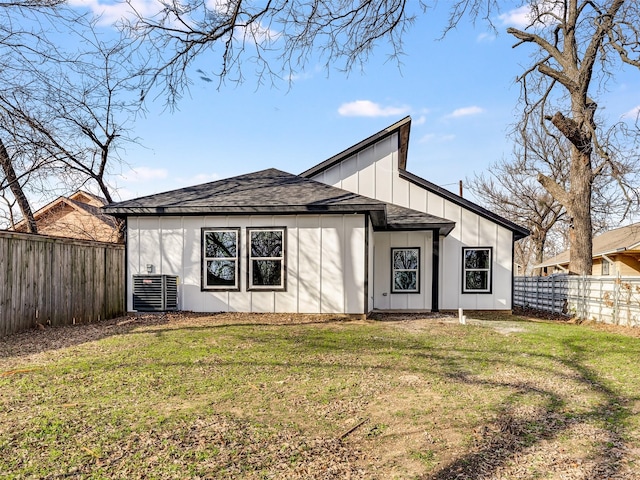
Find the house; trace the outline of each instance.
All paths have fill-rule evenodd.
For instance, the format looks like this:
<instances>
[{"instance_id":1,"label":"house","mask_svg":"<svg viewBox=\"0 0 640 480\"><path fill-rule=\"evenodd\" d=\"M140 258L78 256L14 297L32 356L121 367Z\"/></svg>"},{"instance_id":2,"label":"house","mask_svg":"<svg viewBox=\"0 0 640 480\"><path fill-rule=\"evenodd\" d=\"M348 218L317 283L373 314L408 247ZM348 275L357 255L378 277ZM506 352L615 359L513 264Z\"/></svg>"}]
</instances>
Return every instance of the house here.
<instances>
[{"instance_id":1,"label":"house","mask_svg":"<svg viewBox=\"0 0 640 480\"><path fill-rule=\"evenodd\" d=\"M593 264L592 269L592 275L615 276L635 276L640 275L640 223L636 223L608 231L593 238L592 247ZM564 273L568 271L570 252L566 250L558 255L543 262L533 268L542 268L545 274Z\"/></svg>"},{"instance_id":2,"label":"house","mask_svg":"<svg viewBox=\"0 0 640 480\"><path fill-rule=\"evenodd\" d=\"M374 310L500 309L511 310L513 273L513 242L529 234L527 230L407 171L407 154L411 120L409 116L299 175L272 169L112 204L104 211L127 220L127 310L133 310L133 277L149 272L179 276L178 308L201 312L230 311L366 314Z\"/></svg>"},{"instance_id":3,"label":"house","mask_svg":"<svg viewBox=\"0 0 640 480\"><path fill-rule=\"evenodd\" d=\"M115 243L119 241L118 221L113 217L106 214L101 208L107 204L105 199L84 191L77 191L68 197L62 196L36 211L34 215L39 234ZM19 232L28 232L27 223L24 219L17 223L12 230Z\"/></svg>"}]
</instances>

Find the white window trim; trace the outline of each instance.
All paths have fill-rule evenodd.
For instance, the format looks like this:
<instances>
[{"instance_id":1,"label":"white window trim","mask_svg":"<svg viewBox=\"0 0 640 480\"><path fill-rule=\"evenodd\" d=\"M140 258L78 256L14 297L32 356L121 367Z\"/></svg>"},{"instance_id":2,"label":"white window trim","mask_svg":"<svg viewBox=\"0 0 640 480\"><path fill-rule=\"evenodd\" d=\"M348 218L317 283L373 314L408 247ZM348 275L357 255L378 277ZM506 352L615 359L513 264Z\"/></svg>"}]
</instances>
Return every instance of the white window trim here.
<instances>
[{"instance_id":1,"label":"white window trim","mask_svg":"<svg viewBox=\"0 0 640 480\"><path fill-rule=\"evenodd\" d=\"M420 293L420 262L421 264L420 248L418 247L391 247L391 293ZM394 253L397 251L408 251L413 250L417 251L417 265L415 269L396 269L394 266ZM408 290L396 289L395 284L395 273L403 271L416 272L416 288Z\"/></svg>"},{"instance_id":2,"label":"white window trim","mask_svg":"<svg viewBox=\"0 0 640 480\"><path fill-rule=\"evenodd\" d=\"M286 227L247 227L247 291L282 291L286 290ZM251 247L252 233L257 231L282 232L282 255L278 257L253 257ZM280 285L253 285L253 260L280 260Z\"/></svg>"},{"instance_id":3,"label":"white window trim","mask_svg":"<svg viewBox=\"0 0 640 480\"><path fill-rule=\"evenodd\" d=\"M492 294L493 263L493 247L462 247L462 293L475 294ZM489 252L489 268L466 268L465 255L468 250L484 250ZM466 283L466 272L488 272L487 286L487 289L468 289Z\"/></svg>"},{"instance_id":4,"label":"white window trim","mask_svg":"<svg viewBox=\"0 0 640 480\"><path fill-rule=\"evenodd\" d=\"M612 267L612 263L614 262L611 262L607 259L603 257L601 263L601 275L604 276L609 276L611 275ZM606 264L606 268L605 267ZM606 269L606 273L605 272Z\"/></svg>"},{"instance_id":5,"label":"white window trim","mask_svg":"<svg viewBox=\"0 0 640 480\"><path fill-rule=\"evenodd\" d=\"M236 291L240 290L240 286L239 282L240 276L240 228L214 228L204 227L201 234L202 244L201 250L202 252L202 273L201 288L202 290L225 291ZM208 257L206 254L206 233L215 233L216 232L233 232L236 236L236 257ZM207 261L235 261L235 283L233 286L229 285L207 285Z\"/></svg>"}]
</instances>

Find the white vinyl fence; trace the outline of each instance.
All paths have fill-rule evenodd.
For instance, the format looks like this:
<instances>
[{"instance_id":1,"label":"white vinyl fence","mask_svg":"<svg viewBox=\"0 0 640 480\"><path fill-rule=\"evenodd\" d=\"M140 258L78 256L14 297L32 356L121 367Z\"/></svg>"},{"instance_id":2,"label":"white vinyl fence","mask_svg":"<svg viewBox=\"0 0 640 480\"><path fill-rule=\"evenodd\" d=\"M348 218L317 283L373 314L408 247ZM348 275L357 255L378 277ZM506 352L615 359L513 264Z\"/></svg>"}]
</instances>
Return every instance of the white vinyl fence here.
<instances>
[{"instance_id":1,"label":"white vinyl fence","mask_svg":"<svg viewBox=\"0 0 640 480\"><path fill-rule=\"evenodd\" d=\"M592 320L605 323L632 326L640 326L640 277L579 276L559 275L554 275L547 277L516 277L514 283L514 305L526 308L532 308L557 314L561 314L586 320Z\"/></svg>"}]
</instances>

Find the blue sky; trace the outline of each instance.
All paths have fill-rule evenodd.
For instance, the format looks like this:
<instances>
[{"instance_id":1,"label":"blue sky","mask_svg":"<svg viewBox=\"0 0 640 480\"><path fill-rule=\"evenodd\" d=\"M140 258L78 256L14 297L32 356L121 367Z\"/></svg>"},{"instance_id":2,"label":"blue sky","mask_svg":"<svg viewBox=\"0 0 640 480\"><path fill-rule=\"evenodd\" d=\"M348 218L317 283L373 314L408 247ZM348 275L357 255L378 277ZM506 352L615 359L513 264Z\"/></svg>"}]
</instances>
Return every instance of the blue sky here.
<instances>
[{"instance_id":1,"label":"blue sky","mask_svg":"<svg viewBox=\"0 0 640 480\"><path fill-rule=\"evenodd\" d=\"M194 62L192 76L193 84L174 112L166 111L162 98L150 103L147 116L136 121L132 134L139 139L142 146L127 146L122 174L114 177L121 200L273 167L293 173L299 173L409 115L413 118L407 170L457 193L459 180L488 170L491 163L511 154L512 146L507 134L519 115L517 110L520 87L515 80L527 65L532 48L525 45L513 49L514 40L506 32L507 26L519 26L523 10L505 11L503 16L493 20L498 29L497 36L482 24L462 23L442 40L438 40L446 22L447 6L441 1L438 8L420 17L405 39L405 54L400 70L395 62L386 62L386 49L384 45L371 56L363 71L353 71L349 75L333 70L328 72L311 62L290 86L284 82L277 88L258 86L247 67L245 84L216 87L217 83L201 81L195 70L209 71L213 68L204 57ZM640 107L640 73L622 70L609 87L603 114L615 121ZM102 5L93 0L74 0L101 13L107 8L107 18L118 16L116 7Z\"/></svg>"}]
</instances>

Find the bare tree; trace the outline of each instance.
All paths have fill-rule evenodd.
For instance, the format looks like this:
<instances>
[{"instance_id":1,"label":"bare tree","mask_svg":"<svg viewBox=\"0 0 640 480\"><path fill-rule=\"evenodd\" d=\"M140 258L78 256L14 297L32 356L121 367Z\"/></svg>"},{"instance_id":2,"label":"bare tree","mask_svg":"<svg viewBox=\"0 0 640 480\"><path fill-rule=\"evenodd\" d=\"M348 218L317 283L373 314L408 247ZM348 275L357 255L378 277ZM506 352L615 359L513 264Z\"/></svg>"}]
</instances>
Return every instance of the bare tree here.
<instances>
[{"instance_id":1,"label":"bare tree","mask_svg":"<svg viewBox=\"0 0 640 480\"><path fill-rule=\"evenodd\" d=\"M24 217L27 221L28 229L29 233L37 233L37 226L29 203L13 166L12 160L2 140L0 138L0 166L2 169L7 186L11 191Z\"/></svg>"},{"instance_id":2,"label":"bare tree","mask_svg":"<svg viewBox=\"0 0 640 480\"><path fill-rule=\"evenodd\" d=\"M530 24L524 29L510 28L506 31L517 39L516 47L525 44L534 46L533 61L520 77L525 128L533 117L541 120L549 135L560 135L571 144L568 184L562 185L540 171L537 180L567 211L570 222L571 273L590 274L592 261L592 186L599 176L614 178L627 201L632 202L635 193L629 181L629 153L621 124L607 126L598 116L597 98L621 64L640 68L640 6L636 0L528 0L519 2L530 10ZM170 101L175 101L188 83L187 71L194 59L208 51L219 56L219 68L212 73L221 80L242 81L243 60L253 60L259 79L290 73L304 66L311 52L318 53L327 63L348 70L365 61L374 48L382 43L390 46L392 56L397 57L402 51L403 35L417 16L435 4L436 0L420 0L418 11L408 0L372 0L360 2L321 0L274 0L263 2L236 0L210 3L205 0L186 0L182 2L163 2L158 14L148 18L141 14L126 26L130 32L151 46L158 64L149 77L149 85L160 83L166 90ZM503 4L497 0L457 0L452 2L446 33L465 17L489 22Z\"/></svg>"},{"instance_id":3,"label":"bare tree","mask_svg":"<svg viewBox=\"0 0 640 480\"><path fill-rule=\"evenodd\" d=\"M525 126L533 118L544 118L571 144L568 185L562 185L543 172L539 172L538 180L551 195L562 204L567 211L570 222L570 273L591 274L592 258L592 203L593 185L598 177L608 175L616 181L623 195L631 202L634 191L628 179L634 168L621 149L625 147L623 142L615 141L615 136L622 136L621 123L607 128L597 117L598 104L595 99L599 89L613 74L612 67L621 63L640 68L640 11L636 1L613 0L601 2L571 0L531 3L531 19L528 29L508 28L508 32L519 40L518 44L533 44L536 48L532 64L519 79L523 90ZM553 107L563 101L563 109ZM546 132L553 137L554 132L550 129Z\"/></svg>"},{"instance_id":4,"label":"bare tree","mask_svg":"<svg viewBox=\"0 0 640 480\"><path fill-rule=\"evenodd\" d=\"M39 52L51 52L51 46L37 31L38 22L34 20L33 14L49 15L55 13L58 6L62 4L64 0L18 0L11 2L5 2L0 5L0 55L2 59L0 63L0 84L2 85L0 99L0 170L2 174L0 178L0 187L9 209L16 203L28 225L28 230L33 233L38 233L30 203L24 189L25 178L32 172L32 166L23 170L19 167L29 163L24 157L25 149L14 149L14 131L15 123L12 117L13 106L5 101L6 97L16 99L24 97L24 92L28 87L28 71L34 69L40 62L36 59L48 55ZM28 26L24 26L12 19L21 15ZM8 189L15 200L10 201L4 193ZM12 211L8 218L13 222Z\"/></svg>"},{"instance_id":5,"label":"bare tree","mask_svg":"<svg viewBox=\"0 0 640 480\"><path fill-rule=\"evenodd\" d=\"M91 20L81 31L74 32L85 50L63 62L53 62L49 70L38 74L36 83L41 91L36 99L40 113L35 117L28 110L18 113L43 139L43 147L51 157L56 159L56 176L73 190L92 183L109 203L113 201L113 190L108 181L108 176L121 161L120 150L124 143L138 141L129 136L130 127L139 109L140 101L138 96L141 67L129 42L123 37L107 42L101 40L95 29L95 20Z\"/></svg>"},{"instance_id":6,"label":"bare tree","mask_svg":"<svg viewBox=\"0 0 640 480\"><path fill-rule=\"evenodd\" d=\"M215 76L221 84L225 81L243 82L245 70L251 66L259 84L285 78L302 69L311 54L318 56L329 66L336 66L347 71L364 62L375 46L383 43L392 47L391 56L398 57L402 50L402 36L415 19L415 14L410 11L414 2L407 0L371 0L360 2L313 0L272 0L265 2L234 0L222 2L211 2L207 0L190 0L158 3L158 13L136 12L135 1L126 0L137 15L135 19L125 22L124 27L129 34L138 38L148 49L157 66L149 72L147 87L143 92L143 97L153 85L159 85L165 90L169 103L175 103L189 83L188 70L194 60L206 54L213 54L220 62L208 72L198 71L206 81ZM426 4L421 1L419 5L426 9Z\"/></svg>"},{"instance_id":7,"label":"bare tree","mask_svg":"<svg viewBox=\"0 0 640 480\"><path fill-rule=\"evenodd\" d=\"M23 22L28 25L21 42L7 46L4 64L9 67L0 72L0 139L6 138L5 149L0 149L0 165L5 177L0 179L0 189L9 189L17 202L5 201L8 207L18 204L22 214L35 233L36 227L28 200L29 194L39 194L43 200L81 188L97 189L108 202L113 201L113 190L108 177L121 162L120 150L126 142L136 141L127 134L140 105L138 80L145 61L137 63L139 58L125 37L103 39L94 19L79 15L71 10L59 9L51 12L32 12L32 17ZM76 39L78 51L66 52L47 40L49 33L61 33ZM8 217L13 222L12 212Z\"/></svg>"},{"instance_id":8,"label":"bare tree","mask_svg":"<svg viewBox=\"0 0 640 480\"><path fill-rule=\"evenodd\" d=\"M515 260L526 270L530 264L537 265L544 260L549 233L566 215L566 209L536 181L537 172L542 171L560 185L566 186L569 178L565 168L570 153L567 143L548 136L539 127L519 132L513 157L496 162L489 168L489 173L476 174L466 182L472 192L489 208L504 217L527 228L531 232L529 236L519 241ZM540 270L533 270L534 275L540 274Z\"/></svg>"}]
</instances>

